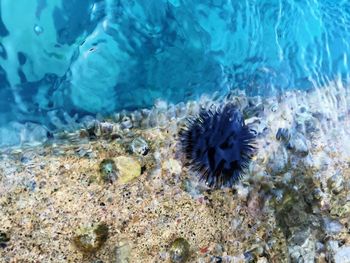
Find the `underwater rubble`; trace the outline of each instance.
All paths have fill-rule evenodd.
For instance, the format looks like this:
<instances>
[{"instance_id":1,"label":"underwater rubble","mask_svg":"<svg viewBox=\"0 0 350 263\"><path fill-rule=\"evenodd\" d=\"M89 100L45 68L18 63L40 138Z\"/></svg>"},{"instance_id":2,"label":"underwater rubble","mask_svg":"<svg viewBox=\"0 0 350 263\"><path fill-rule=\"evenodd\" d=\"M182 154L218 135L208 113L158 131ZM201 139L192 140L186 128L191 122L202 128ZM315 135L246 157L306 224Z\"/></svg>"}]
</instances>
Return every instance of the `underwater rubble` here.
<instances>
[{"instance_id":1,"label":"underwater rubble","mask_svg":"<svg viewBox=\"0 0 350 263\"><path fill-rule=\"evenodd\" d=\"M350 254L350 187L349 183L350 170L349 97L348 90L335 82L330 88L311 91L288 91L278 97L248 97L243 92L235 90L224 98L213 99L203 96L200 100L171 106L159 100L153 108L139 111L117 113L109 118L88 118L74 131L56 133L39 146L23 145L19 148L2 148L0 158L0 262L233 262L348 262ZM198 114L201 109L212 109L229 102L234 104L242 111L246 122L256 133L257 152L250 164L243 179L231 188L212 189L198 179L197 174L184 165L184 155L179 147L178 132L186 123L186 118Z\"/></svg>"}]
</instances>

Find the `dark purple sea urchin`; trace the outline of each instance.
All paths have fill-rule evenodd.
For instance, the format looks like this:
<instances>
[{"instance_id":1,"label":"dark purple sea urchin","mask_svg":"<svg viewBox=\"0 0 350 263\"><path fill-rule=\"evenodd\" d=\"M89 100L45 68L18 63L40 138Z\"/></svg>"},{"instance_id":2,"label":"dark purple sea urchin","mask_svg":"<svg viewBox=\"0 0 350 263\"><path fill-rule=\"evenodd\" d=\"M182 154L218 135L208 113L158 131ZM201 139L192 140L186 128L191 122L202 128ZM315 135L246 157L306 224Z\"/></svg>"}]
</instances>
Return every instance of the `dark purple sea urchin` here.
<instances>
[{"instance_id":1,"label":"dark purple sea urchin","mask_svg":"<svg viewBox=\"0 0 350 263\"><path fill-rule=\"evenodd\" d=\"M242 176L249 164L255 151L254 143L255 139L255 135L245 123L241 112L233 104L228 104L216 110L202 110L198 116L189 119L185 128L180 131L180 136L181 148L185 154L186 164L194 171L198 172L201 180L205 180L210 187L222 187L220 186L232 187Z\"/></svg>"}]
</instances>

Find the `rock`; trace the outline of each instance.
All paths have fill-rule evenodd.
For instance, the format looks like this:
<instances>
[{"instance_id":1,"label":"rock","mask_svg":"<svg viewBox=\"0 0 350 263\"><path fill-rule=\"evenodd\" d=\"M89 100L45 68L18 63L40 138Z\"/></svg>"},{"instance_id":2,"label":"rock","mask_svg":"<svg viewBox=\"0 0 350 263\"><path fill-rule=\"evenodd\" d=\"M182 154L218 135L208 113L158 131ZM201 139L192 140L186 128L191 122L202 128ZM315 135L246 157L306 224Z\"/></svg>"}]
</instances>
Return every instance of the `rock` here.
<instances>
[{"instance_id":1,"label":"rock","mask_svg":"<svg viewBox=\"0 0 350 263\"><path fill-rule=\"evenodd\" d=\"M8 233L6 233L2 231L0 231L0 248L5 248L10 240L10 239L7 234Z\"/></svg>"},{"instance_id":2,"label":"rock","mask_svg":"<svg viewBox=\"0 0 350 263\"><path fill-rule=\"evenodd\" d=\"M167 126L168 122L167 116L166 113L162 112L159 112L157 115L157 125L160 127L165 128Z\"/></svg>"},{"instance_id":3,"label":"rock","mask_svg":"<svg viewBox=\"0 0 350 263\"><path fill-rule=\"evenodd\" d=\"M340 172L336 172L334 175L327 180L327 184L328 188L332 191L333 194L339 194L344 188L344 180L342 175Z\"/></svg>"},{"instance_id":4,"label":"rock","mask_svg":"<svg viewBox=\"0 0 350 263\"><path fill-rule=\"evenodd\" d=\"M342 246L344 247L340 247L336 252L334 256L334 262L337 263L350 263L350 246Z\"/></svg>"},{"instance_id":5,"label":"rock","mask_svg":"<svg viewBox=\"0 0 350 263\"><path fill-rule=\"evenodd\" d=\"M295 126L298 131L302 132L308 136L310 134L319 131L319 121L314 117L312 115L305 107L301 107L299 111L300 112L295 115Z\"/></svg>"},{"instance_id":6,"label":"rock","mask_svg":"<svg viewBox=\"0 0 350 263\"><path fill-rule=\"evenodd\" d=\"M170 255L170 259L172 263L181 263L186 262L189 257L190 253L190 246L188 242L188 241L183 238L177 238L177 239L173 241L170 247L170 252L169 250Z\"/></svg>"},{"instance_id":7,"label":"rock","mask_svg":"<svg viewBox=\"0 0 350 263\"><path fill-rule=\"evenodd\" d=\"M34 181L36 180L30 180L25 183L25 188L29 191L31 192L35 190L37 185L38 184Z\"/></svg>"},{"instance_id":8,"label":"rock","mask_svg":"<svg viewBox=\"0 0 350 263\"><path fill-rule=\"evenodd\" d=\"M263 247L259 245L254 245L256 246L252 249L244 253L245 262L250 263L257 262L258 258L264 253L264 249Z\"/></svg>"},{"instance_id":9,"label":"rock","mask_svg":"<svg viewBox=\"0 0 350 263\"><path fill-rule=\"evenodd\" d=\"M336 199L330 205L330 214L338 218L346 218L350 216L350 202L348 201L340 201Z\"/></svg>"},{"instance_id":10,"label":"rock","mask_svg":"<svg viewBox=\"0 0 350 263\"><path fill-rule=\"evenodd\" d=\"M159 109L157 110L161 111L165 112L167 110L168 106L166 101L159 99L158 99L155 101L155 105L154 105L156 109Z\"/></svg>"},{"instance_id":11,"label":"rock","mask_svg":"<svg viewBox=\"0 0 350 263\"><path fill-rule=\"evenodd\" d=\"M315 188L312 193L312 195L314 199L315 200L319 201L323 199L321 198L324 198L324 194L322 190L320 189L322 188Z\"/></svg>"},{"instance_id":12,"label":"rock","mask_svg":"<svg viewBox=\"0 0 350 263\"><path fill-rule=\"evenodd\" d=\"M168 121L169 120L175 120L176 118L176 109L174 105L170 105L170 106L166 114L167 114Z\"/></svg>"},{"instance_id":13,"label":"rock","mask_svg":"<svg viewBox=\"0 0 350 263\"><path fill-rule=\"evenodd\" d=\"M180 119L185 117L186 115L186 107L184 103L182 102L180 102L176 107L176 118Z\"/></svg>"},{"instance_id":14,"label":"rock","mask_svg":"<svg viewBox=\"0 0 350 263\"><path fill-rule=\"evenodd\" d=\"M156 127L158 124L158 111L156 109L152 109L148 117L148 127Z\"/></svg>"},{"instance_id":15,"label":"rock","mask_svg":"<svg viewBox=\"0 0 350 263\"><path fill-rule=\"evenodd\" d=\"M123 183L127 183L131 181L141 175L141 166L138 160L135 159L131 157L125 156L119 156L114 159L116 164L118 178L118 182Z\"/></svg>"},{"instance_id":16,"label":"rock","mask_svg":"<svg viewBox=\"0 0 350 263\"><path fill-rule=\"evenodd\" d=\"M306 157L308 155L309 151L309 150L306 139L301 133L295 133L297 134L293 134L287 145L287 149L298 156L302 157Z\"/></svg>"},{"instance_id":17,"label":"rock","mask_svg":"<svg viewBox=\"0 0 350 263\"><path fill-rule=\"evenodd\" d=\"M278 103L274 102L270 105L270 111L273 112L277 112L277 111L279 107Z\"/></svg>"},{"instance_id":18,"label":"rock","mask_svg":"<svg viewBox=\"0 0 350 263\"><path fill-rule=\"evenodd\" d=\"M266 257L262 257L258 259L257 262L258 263L268 263L269 262L267 258Z\"/></svg>"},{"instance_id":19,"label":"rock","mask_svg":"<svg viewBox=\"0 0 350 263\"><path fill-rule=\"evenodd\" d=\"M289 167L289 161L288 154L284 147L280 146L277 150L277 151L272 154L269 159L267 166L267 171L272 175L279 175L284 173L288 171Z\"/></svg>"},{"instance_id":20,"label":"rock","mask_svg":"<svg viewBox=\"0 0 350 263\"><path fill-rule=\"evenodd\" d=\"M94 253L99 250L106 241L108 237L108 226L103 223L102 223L95 226L83 228L79 229L75 234L73 238L73 241L76 246L81 252L86 253Z\"/></svg>"},{"instance_id":21,"label":"rock","mask_svg":"<svg viewBox=\"0 0 350 263\"><path fill-rule=\"evenodd\" d=\"M253 117L257 117L261 115L264 111L264 105L261 103L256 104L249 101L249 105L243 109L243 115L245 118L245 119Z\"/></svg>"},{"instance_id":22,"label":"rock","mask_svg":"<svg viewBox=\"0 0 350 263\"><path fill-rule=\"evenodd\" d=\"M326 247L327 254L329 254L329 258L330 257L334 258L334 256L338 250L339 248L339 242L336 240L330 240L326 241L325 247Z\"/></svg>"},{"instance_id":23,"label":"rock","mask_svg":"<svg viewBox=\"0 0 350 263\"><path fill-rule=\"evenodd\" d=\"M317 153L313 155L313 161L312 166L317 170L323 171L327 170L331 162L331 158L329 157L327 153L323 152L317 152Z\"/></svg>"},{"instance_id":24,"label":"rock","mask_svg":"<svg viewBox=\"0 0 350 263\"><path fill-rule=\"evenodd\" d=\"M93 116L87 115L83 117L82 117L79 122L80 122L83 127L84 128L88 129L94 126L95 126L95 122L97 122L97 121Z\"/></svg>"},{"instance_id":25,"label":"rock","mask_svg":"<svg viewBox=\"0 0 350 263\"><path fill-rule=\"evenodd\" d=\"M133 126L132 122L130 117L126 116L124 116L121 120L121 128L124 129L131 129Z\"/></svg>"},{"instance_id":26,"label":"rock","mask_svg":"<svg viewBox=\"0 0 350 263\"><path fill-rule=\"evenodd\" d=\"M131 261L130 257L131 253L131 247L130 243L126 240L121 240L123 241L120 241L116 249L116 259L115 263L130 263Z\"/></svg>"},{"instance_id":27,"label":"rock","mask_svg":"<svg viewBox=\"0 0 350 263\"><path fill-rule=\"evenodd\" d=\"M180 164L177 160L173 159L171 159L164 161L162 164L162 169L165 170L169 171L172 174L177 174L177 175L181 173L182 169L182 168Z\"/></svg>"},{"instance_id":28,"label":"rock","mask_svg":"<svg viewBox=\"0 0 350 263\"><path fill-rule=\"evenodd\" d=\"M286 188L283 193L283 198L278 198L273 199L274 203L271 204L275 207L276 213L276 218L278 223L286 236L289 237L292 235L293 229L307 227L309 223L309 216L306 212L308 209L308 205L305 201L303 196L299 192L292 188Z\"/></svg>"},{"instance_id":29,"label":"rock","mask_svg":"<svg viewBox=\"0 0 350 263\"><path fill-rule=\"evenodd\" d=\"M287 142L289 141L291 136L290 131L286 128L279 128L276 135L276 139L280 141Z\"/></svg>"},{"instance_id":30,"label":"rock","mask_svg":"<svg viewBox=\"0 0 350 263\"><path fill-rule=\"evenodd\" d=\"M235 187L237 194L238 199L244 202L246 202L248 198L249 192L249 188L244 186L243 184L239 184L235 185Z\"/></svg>"},{"instance_id":31,"label":"rock","mask_svg":"<svg viewBox=\"0 0 350 263\"><path fill-rule=\"evenodd\" d=\"M294 234L289 241L291 243L288 248L289 253L291 261L292 262L314 262L316 255L315 237L307 230L306 231L301 229L301 230L295 233Z\"/></svg>"},{"instance_id":32,"label":"rock","mask_svg":"<svg viewBox=\"0 0 350 263\"><path fill-rule=\"evenodd\" d=\"M108 135L112 134L114 129L114 125L112 123L108 122L101 122L100 125L100 131L102 135Z\"/></svg>"},{"instance_id":33,"label":"rock","mask_svg":"<svg viewBox=\"0 0 350 263\"><path fill-rule=\"evenodd\" d=\"M102 181L111 183L117 180L117 170L115 162L111 159L104 159L100 164L99 171L100 169L100 174Z\"/></svg>"},{"instance_id":34,"label":"rock","mask_svg":"<svg viewBox=\"0 0 350 263\"><path fill-rule=\"evenodd\" d=\"M247 206L249 214L253 217L257 217L260 214L263 207L263 200L259 193L258 192L253 190L249 195L248 198Z\"/></svg>"},{"instance_id":35,"label":"rock","mask_svg":"<svg viewBox=\"0 0 350 263\"><path fill-rule=\"evenodd\" d=\"M318 132L320 131L320 127L319 127L320 125L316 118L311 118L307 120L306 120L304 124L305 126L305 134L309 134Z\"/></svg>"},{"instance_id":36,"label":"rock","mask_svg":"<svg viewBox=\"0 0 350 263\"><path fill-rule=\"evenodd\" d=\"M343 229L343 225L337 220L332 220L329 218L324 218L324 228L328 235L336 235L342 231Z\"/></svg>"},{"instance_id":37,"label":"rock","mask_svg":"<svg viewBox=\"0 0 350 263\"><path fill-rule=\"evenodd\" d=\"M81 120L82 123L89 138L92 139L96 137L99 132L99 121L98 121L94 118L90 116L87 116ZM81 130L81 134L83 133Z\"/></svg>"},{"instance_id":38,"label":"rock","mask_svg":"<svg viewBox=\"0 0 350 263\"><path fill-rule=\"evenodd\" d=\"M131 119L134 127L139 127L142 120L143 119L142 114L140 111L134 111L131 115Z\"/></svg>"},{"instance_id":39,"label":"rock","mask_svg":"<svg viewBox=\"0 0 350 263\"><path fill-rule=\"evenodd\" d=\"M143 138L139 137L133 140L130 145L130 151L133 153L140 155L147 155L147 154L149 151L149 147L147 143Z\"/></svg>"},{"instance_id":40,"label":"rock","mask_svg":"<svg viewBox=\"0 0 350 263\"><path fill-rule=\"evenodd\" d=\"M31 143L33 143L46 142L50 136L50 133L47 128L41 125L34 123L29 123L29 122L25 124L25 128L23 132L22 130L21 137L22 142Z\"/></svg>"},{"instance_id":41,"label":"rock","mask_svg":"<svg viewBox=\"0 0 350 263\"><path fill-rule=\"evenodd\" d=\"M245 120L246 125L248 125L250 129L254 131L257 136L262 134L266 132L268 129L268 125L266 121L261 118L255 117L251 117L251 118Z\"/></svg>"}]
</instances>

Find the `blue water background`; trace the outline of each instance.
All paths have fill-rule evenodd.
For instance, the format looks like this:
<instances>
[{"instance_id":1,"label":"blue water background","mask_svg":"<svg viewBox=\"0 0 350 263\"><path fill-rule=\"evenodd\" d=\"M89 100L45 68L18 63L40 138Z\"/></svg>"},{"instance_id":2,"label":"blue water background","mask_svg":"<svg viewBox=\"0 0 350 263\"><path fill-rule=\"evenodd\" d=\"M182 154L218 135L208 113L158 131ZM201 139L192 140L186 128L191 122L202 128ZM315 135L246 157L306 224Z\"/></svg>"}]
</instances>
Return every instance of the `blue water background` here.
<instances>
[{"instance_id":1,"label":"blue water background","mask_svg":"<svg viewBox=\"0 0 350 263\"><path fill-rule=\"evenodd\" d=\"M350 35L350 1L322 0L225 0L83 0L0 0L0 128L0 144L7 144L4 139L11 130L21 127L27 122L44 124L50 129L55 128L54 120L74 115L80 118L87 114L107 114L124 109L134 109L151 106L159 98L174 103L198 98L203 94L224 93L233 88L243 89L250 95L272 96L289 89L305 89L326 87L333 79L342 79L344 83L349 83L348 62Z\"/></svg>"}]
</instances>

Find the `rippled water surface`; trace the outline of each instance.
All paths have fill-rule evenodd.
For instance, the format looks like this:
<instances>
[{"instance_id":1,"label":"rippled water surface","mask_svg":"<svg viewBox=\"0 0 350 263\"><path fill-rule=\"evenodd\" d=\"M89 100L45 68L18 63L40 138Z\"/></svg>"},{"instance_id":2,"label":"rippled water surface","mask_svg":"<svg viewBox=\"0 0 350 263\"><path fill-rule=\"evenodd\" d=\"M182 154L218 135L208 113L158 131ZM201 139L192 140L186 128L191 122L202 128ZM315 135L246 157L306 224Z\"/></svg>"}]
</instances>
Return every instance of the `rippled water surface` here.
<instances>
[{"instance_id":1,"label":"rippled water surface","mask_svg":"<svg viewBox=\"0 0 350 263\"><path fill-rule=\"evenodd\" d=\"M224 93L233 88L240 88L253 95L274 95L287 89L304 89L324 87L333 79L342 79L346 84L348 80L348 61L350 37L350 1L302 0L296 1L258 0L254 1L230 0L152 0L148 1L112 0L1 0L0 5L0 127L0 134L3 139L12 131L23 128L27 122L45 124L50 130L56 126L58 120L98 113L106 114L124 109L134 109L151 106L159 98L175 103L197 98L203 94ZM5 141L0 138L0 145Z\"/></svg>"}]
</instances>

